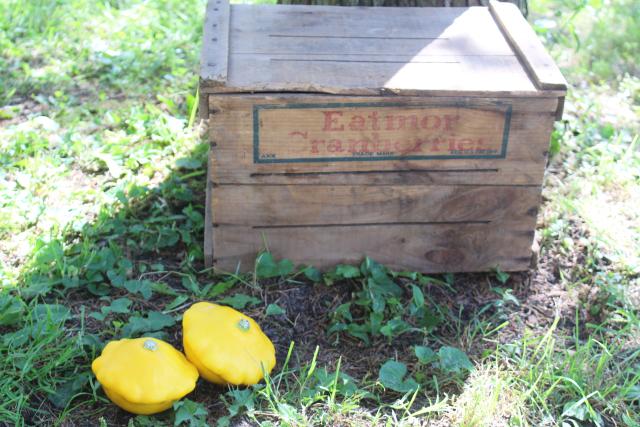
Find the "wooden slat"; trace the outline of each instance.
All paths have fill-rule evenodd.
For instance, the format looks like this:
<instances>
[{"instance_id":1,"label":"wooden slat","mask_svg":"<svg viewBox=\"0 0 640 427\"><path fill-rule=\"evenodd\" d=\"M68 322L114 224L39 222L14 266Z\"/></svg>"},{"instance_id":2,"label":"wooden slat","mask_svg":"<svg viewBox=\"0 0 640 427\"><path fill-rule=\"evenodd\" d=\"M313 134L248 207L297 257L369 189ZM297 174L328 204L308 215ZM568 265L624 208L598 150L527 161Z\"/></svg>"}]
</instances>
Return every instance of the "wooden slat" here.
<instances>
[{"instance_id":1,"label":"wooden slat","mask_svg":"<svg viewBox=\"0 0 640 427\"><path fill-rule=\"evenodd\" d=\"M417 62L411 59L392 62L387 58L380 62L369 61L322 60L307 57L285 60L253 55L232 55L230 79L226 90L240 91L291 91L359 94L385 91L396 92L411 91L416 94L425 91L474 91L487 93L496 92L535 92L535 88L525 73L518 73L513 70L522 68L516 56L495 56L490 63L485 57L467 57L465 61L460 61L461 57L454 57L436 62Z\"/></svg>"},{"instance_id":2,"label":"wooden slat","mask_svg":"<svg viewBox=\"0 0 640 427\"><path fill-rule=\"evenodd\" d=\"M537 90L493 20L487 8L370 8L267 5L233 5L231 9L231 37L228 78L225 85L211 85L204 79L202 89L206 92L255 92L290 91L364 95L385 93L410 94L425 94L438 91L537 95ZM203 53L213 49L205 39Z\"/></svg>"},{"instance_id":3,"label":"wooden slat","mask_svg":"<svg viewBox=\"0 0 640 427\"><path fill-rule=\"evenodd\" d=\"M400 158L389 160L276 163L255 163L254 158L254 141L253 108L255 104L283 105L300 101L303 97L282 95L271 97L231 96L213 97L210 107L214 113L211 117L211 138L215 145L213 149L212 178L216 184L235 183L291 183L295 184L312 183L337 184L405 184L409 183L507 185L541 185L549 139L558 99L514 103L505 158L451 159L408 160ZM373 101L380 102L381 98L360 98L322 97L318 96L309 98L316 104L328 101L340 103ZM447 99L407 99L407 105L416 102L439 104ZM473 100L475 106L482 109L483 101ZM547 110L537 113L525 113L520 111L532 110ZM386 102L399 101L392 98L385 98Z\"/></svg>"},{"instance_id":4,"label":"wooden slat","mask_svg":"<svg viewBox=\"0 0 640 427\"><path fill-rule=\"evenodd\" d=\"M214 238L216 242L215 266L222 271L235 271L238 266L241 271L252 271L256 255L266 244L275 257L292 259L295 263L313 265L319 268L327 269L339 263L358 263L367 255L378 261L395 269L417 271L428 273L442 272L486 271L498 266L505 271L527 270L531 257L531 244L534 233L530 218L522 222L479 224L374 225L323 227L261 228L242 226L222 226L214 228Z\"/></svg>"},{"instance_id":5,"label":"wooden slat","mask_svg":"<svg viewBox=\"0 0 640 427\"><path fill-rule=\"evenodd\" d=\"M557 66L542 44L533 30L515 5L491 0L489 8L494 18L513 48L518 54L538 88L542 90L566 90L567 83Z\"/></svg>"},{"instance_id":6,"label":"wooden slat","mask_svg":"<svg viewBox=\"0 0 640 427\"><path fill-rule=\"evenodd\" d=\"M204 257L205 266L210 268L213 264L214 249L213 232L211 225L213 221L213 216L212 207L214 199L212 195L212 183L210 178L211 174L210 166L212 161L209 161L207 165L206 197L205 202L205 216L204 239L203 253ZM207 156L211 159L211 153Z\"/></svg>"},{"instance_id":7,"label":"wooden slat","mask_svg":"<svg viewBox=\"0 0 640 427\"><path fill-rule=\"evenodd\" d=\"M515 55L485 8L455 9L407 8L368 9L336 7L320 7L257 6L239 5L233 7L233 25L231 32L233 39L231 54L247 54L266 55L284 53L293 55L304 54L329 53L335 55L356 54L365 60L379 59L387 54L406 54L412 56L419 54L432 54L466 56L478 56Z\"/></svg>"},{"instance_id":8,"label":"wooden slat","mask_svg":"<svg viewBox=\"0 0 640 427\"><path fill-rule=\"evenodd\" d=\"M225 85L228 77L229 35L230 7L228 0L209 0L205 16L203 45L201 53L201 67L200 74L202 86L207 86L211 87Z\"/></svg>"},{"instance_id":9,"label":"wooden slat","mask_svg":"<svg viewBox=\"0 0 640 427\"><path fill-rule=\"evenodd\" d=\"M365 186L294 185L222 185L215 187L211 201L211 206L215 215L214 225L278 226L395 223L458 222L469 221L483 223L530 217L534 222L540 200L540 187L484 186L431 186L399 185Z\"/></svg>"}]
</instances>

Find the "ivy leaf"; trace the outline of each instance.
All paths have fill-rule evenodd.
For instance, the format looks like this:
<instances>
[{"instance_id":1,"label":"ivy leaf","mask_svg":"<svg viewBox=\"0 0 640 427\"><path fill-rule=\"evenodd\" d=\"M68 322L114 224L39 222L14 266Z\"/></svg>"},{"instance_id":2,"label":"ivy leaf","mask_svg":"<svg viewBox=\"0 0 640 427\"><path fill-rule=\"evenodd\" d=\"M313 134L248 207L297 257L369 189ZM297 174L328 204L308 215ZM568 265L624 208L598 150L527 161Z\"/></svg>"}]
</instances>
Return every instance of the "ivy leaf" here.
<instances>
[{"instance_id":1,"label":"ivy leaf","mask_svg":"<svg viewBox=\"0 0 640 427\"><path fill-rule=\"evenodd\" d=\"M133 316L129 318L129 322L122 327L122 336L127 337L131 337L145 333L159 331L165 328L175 325L176 321L172 316L159 312L153 311L148 313L147 317L145 318L137 316Z\"/></svg>"},{"instance_id":2,"label":"ivy leaf","mask_svg":"<svg viewBox=\"0 0 640 427\"><path fill-rule=\"evenodd\" d=\"M259 279L265 279L285 276L289 274L293 271L294 267L293 263L289 259L284 259L277 263L269 252L261 252L256 259L256 277Z\"/></svg>"},{"instance_id":3,"label":"ivy leaf","mask_svg":"<svg viewBox=\"0 0 640 427\"><path fill-rule=\"evenodd\" d=\"M174 426L186 425L190 427L203 427L207 426L206 419L208 415L208 412L203 404L187 399L173 403L173 408L175 415L174 422Z\"/></svg>"},{"instance_id":4,"label":"ivy leaf","mask_svg":"<svg viewBox=\"0 0 640 427\"><path fill-rule=\"evenodd\" d=\"M286 311L278 305L276 304L269 304L266 309L266 314L267 316L274 315L281 315L286 314Z\"/></svg>"},{"instance_id":5,"label":"ivy leaf","mask_svg":"<svg viewBox=\"0 0 640 427\"><path fill-rule=\"evenodd\" d=\"M24 302L17 297L12 296L8 294L0 295L0 326L9 326L18 323L22 317L25 307Z\"/></svg>"},{"instance_id":6,"label":"ivy leaf","mask_svg":"<svg viewBox=\"0 0 640 427\"><path fill-rule=\"evenodd\" d=\"M226 297L220 300L219 303L223 304L228 305L236 309L244 309L248 305L252 306L260 303L261 301L255 297L240 293L239 293L232 296Z\"/></svg>"},{"instance_id":7,"label":"ivy leaf","mask_svg":"<svg viewBox=\"0 0 640 427\"><path fill-rule=\"evenodd\" d=\"M379 381L384 387L400 393L415 392L419 387L418 383L410 376L406 376L407 372L407 366L399 361L389 360L383 364L379 372Z\"/></svg>"},{"instance_id":8,"label":"ivy leaf","mask_svg":"<svg viewBox=\"0 0 640 427\"><path fill-rule=\"evenodd\" d=\"M224 395L232 399L231 403L226 406L229 412L229 418L234 417L239 414L244 407L248 411L253 411L255 406L255 396L251 389L233 389L228 392ZM226 401L226 399L222 399Z\"/></svg>"},{"instance_id":9,"label":"ivy leaf","mask_svg":"<svg viewBox=\"0 0 640 427\"><path fill-rule=\"evenodd\" d=\"M148 280L127 280L124 284L125 289L131 293L140 293L146 301L152 296L152 282Z\"/></svg>"},{"instance_id":10,"label":"ivy leaf","mask_svg":"<svg viewBox=\"0 0 640 427\"><path fill-rule=\"evenodd\" d=\"M398 318L394 318L387 322L384 326L380 328L380 332L387 337L392 337L397 336L409 330L411 326L403 320Z\"/></svg>"},{"instance_id":11,"label":"ivy leaf","mask_svg":"<svg viewBox=\"0 0 640 427\"><path fill-rule=\"evenodd\" d=\"M113 313L125 314L130 312L130 307L132 302L129 298L123 297L124 298L119 298L112 301L108 307L104 307L100 310L104 313L105 311Z\"/></svg>"},{"instance_id":12,"label":"ivy leaf","mask_svg":"<svg viewBox=\"0 0 640 427\"><path fill-rule=\"evenodd\" d=\"M55 406L61 409L65 408L75 395L79 393L85 385L89 382L90 374L86 372L78 375L74 378L63 383L57 387L54 392L51 392L48 396L48 400Z\"/></svg>"},{"instance_id":13,"label":"ivy leaf","mask_svg":"<svg viewBox=\"0 0 640 427\"><path fill-rule=\"evenodd\" d=\"M46 321L50 322L52 324L56 324L61 323L67 320L70 315L70 310L66 307L62 305L58 304L37 304L34 308L31 313L33 319L39 322Z\"/></svg>"},{"instance_id":14,"label":"ivy leaf","mask_svg":"<svg viewBox=\"0 0 640 427\"><path fill-rule=\"evenodd\" d=\"M430 348L426 346L415 346L414 349L415 354L421 364L427 364L432 362L438 360L438 357L434 351Z\"/></svg>"},{"instance_id":15,"label":"ivy leaf","mask_svg":"<svg viewBox=\"0 0 640 427\"><path fill-rule=\"evenodd\" d=\"M465 352L453 347L443 346L438 351L439 364L440 368L446 372L453 372L457 373L466 370L470 371L474 369L474 366L469 359Z\"/></svg>"},{"instance_id":16,"label":"ivy leaf","mask_svg":"<svg viewBox=\"0 0 640 427\"><path fill-rule=\"evenodd\" d=\"M341 264L335 267L335 275L341 278L345 279L356 278L361 276L361 271L356 267L351 265Z\"/></svg>"},{"instance_id":17,"label":"ivy leaf","mask_svg":"<svg viewBox=\"0 0 640 427\"><path fill-rule=\"evenodd\" d=\"M322 279L322 275L319 270L314 267L310 266L307 266L303 271L305 277L315 283L319 283Z\"/></svg>"}]
</instances>

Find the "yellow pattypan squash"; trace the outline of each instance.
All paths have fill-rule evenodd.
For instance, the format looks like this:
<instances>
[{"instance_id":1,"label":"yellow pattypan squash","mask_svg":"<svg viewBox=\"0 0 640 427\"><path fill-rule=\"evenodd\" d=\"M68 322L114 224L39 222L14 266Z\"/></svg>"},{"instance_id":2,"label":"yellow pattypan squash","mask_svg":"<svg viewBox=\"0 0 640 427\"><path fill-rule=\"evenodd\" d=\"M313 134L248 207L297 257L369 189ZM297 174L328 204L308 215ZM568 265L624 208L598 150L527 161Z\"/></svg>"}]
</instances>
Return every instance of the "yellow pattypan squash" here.
<instances>
[{"instance_id":1,"label":"yellow pattypan squash","mask_svg":"<svg viewBox=\"0 0 640 427\"><path fill-rule=\"evenodd\" d=\"M164 341L153 338L139 338L137 339L125 339L109 342L100 356L93 361L92 369L110 400L123 409L132 413L146 415L163 411L171 407L173 403L183 397L194 389L199 375L196 368L187 360L183 354Z\"/></svg>"},{"instance_id":2,"label":"yellow pattypan squash","mask_svg":"<svg viewBox=\"0 0 640 427\"><path fill-rule=\"evenodd\" d=\"M205 379L218 384L251 385L260 382L263 377L263 372L270 373L276 362L274 346L255 321L249 317L229 307L206 302L201 302L193 305L183 314L183 343L186 356L197 368L200 373Z\"/></svg>"}]
</instances>

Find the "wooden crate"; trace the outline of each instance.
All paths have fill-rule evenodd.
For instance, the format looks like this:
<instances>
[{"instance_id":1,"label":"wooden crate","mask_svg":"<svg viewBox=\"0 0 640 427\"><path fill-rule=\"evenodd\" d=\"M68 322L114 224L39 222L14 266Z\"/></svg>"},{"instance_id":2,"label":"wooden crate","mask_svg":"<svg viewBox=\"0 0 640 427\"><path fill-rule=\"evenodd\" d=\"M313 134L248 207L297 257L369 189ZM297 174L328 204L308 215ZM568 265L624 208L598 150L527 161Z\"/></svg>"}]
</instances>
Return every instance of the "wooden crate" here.
<instances>
[{"instance_id":1,"label":"wooden crate","mask_svg":"<svg viewBox=\"0 0 640 427\"><path fill-rule=\"evenodd\" d=\"M256 254L267 247L275 256L324 268L340 263L356 263L366 255L394 268L431 272L482 271L497 267L509 271L528 269L550 136L554 121L561 116L566 87L565 80L517 8L513 4L491 2L489 7L451 8L373 8L316 6L230 5L224 0L211 0L207 9L200 84L202 117L208 120L211 143L206 207L205 262L227 271L252 269Z\"/></svg>"}]
</instances>

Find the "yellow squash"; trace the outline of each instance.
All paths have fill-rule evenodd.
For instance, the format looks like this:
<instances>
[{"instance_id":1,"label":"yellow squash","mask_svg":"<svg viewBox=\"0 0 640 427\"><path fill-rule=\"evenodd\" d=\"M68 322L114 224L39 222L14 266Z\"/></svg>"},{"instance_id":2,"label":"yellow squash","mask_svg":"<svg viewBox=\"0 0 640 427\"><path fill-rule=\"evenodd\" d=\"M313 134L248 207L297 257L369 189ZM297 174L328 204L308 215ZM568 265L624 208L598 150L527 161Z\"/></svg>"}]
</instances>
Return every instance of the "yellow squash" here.
<instances>
[{"instance_id":1,"label":"yellow squash","mask_svg":"<svg viewBox=\"0 0 640 427\"><path fill-rule=\"evenodd\" d=\"M163 411L171 407L173 403L183 397L194 389L198 378L197 369L187 360L183 354L164 341L153 338L137 338L109 342L100 356L93 361L92 369L110 400L123 409L132 413L146 415Z\"/></svg>"},{"instance_id":2,"label":"yellow squash","mask_svg":"<svg viewBox=\"0 0 640 427\"><path fill-rule=\"evenodd\" d=\"M229 307L205 302L193 304L183 315L183 344L187 358L195 365L200 373L205 379L218 384L251 385L260 382L263 377L263 372L270 373L276 362L274 346L255 321L249 317Z\"/></svg>"}]
</instances>

